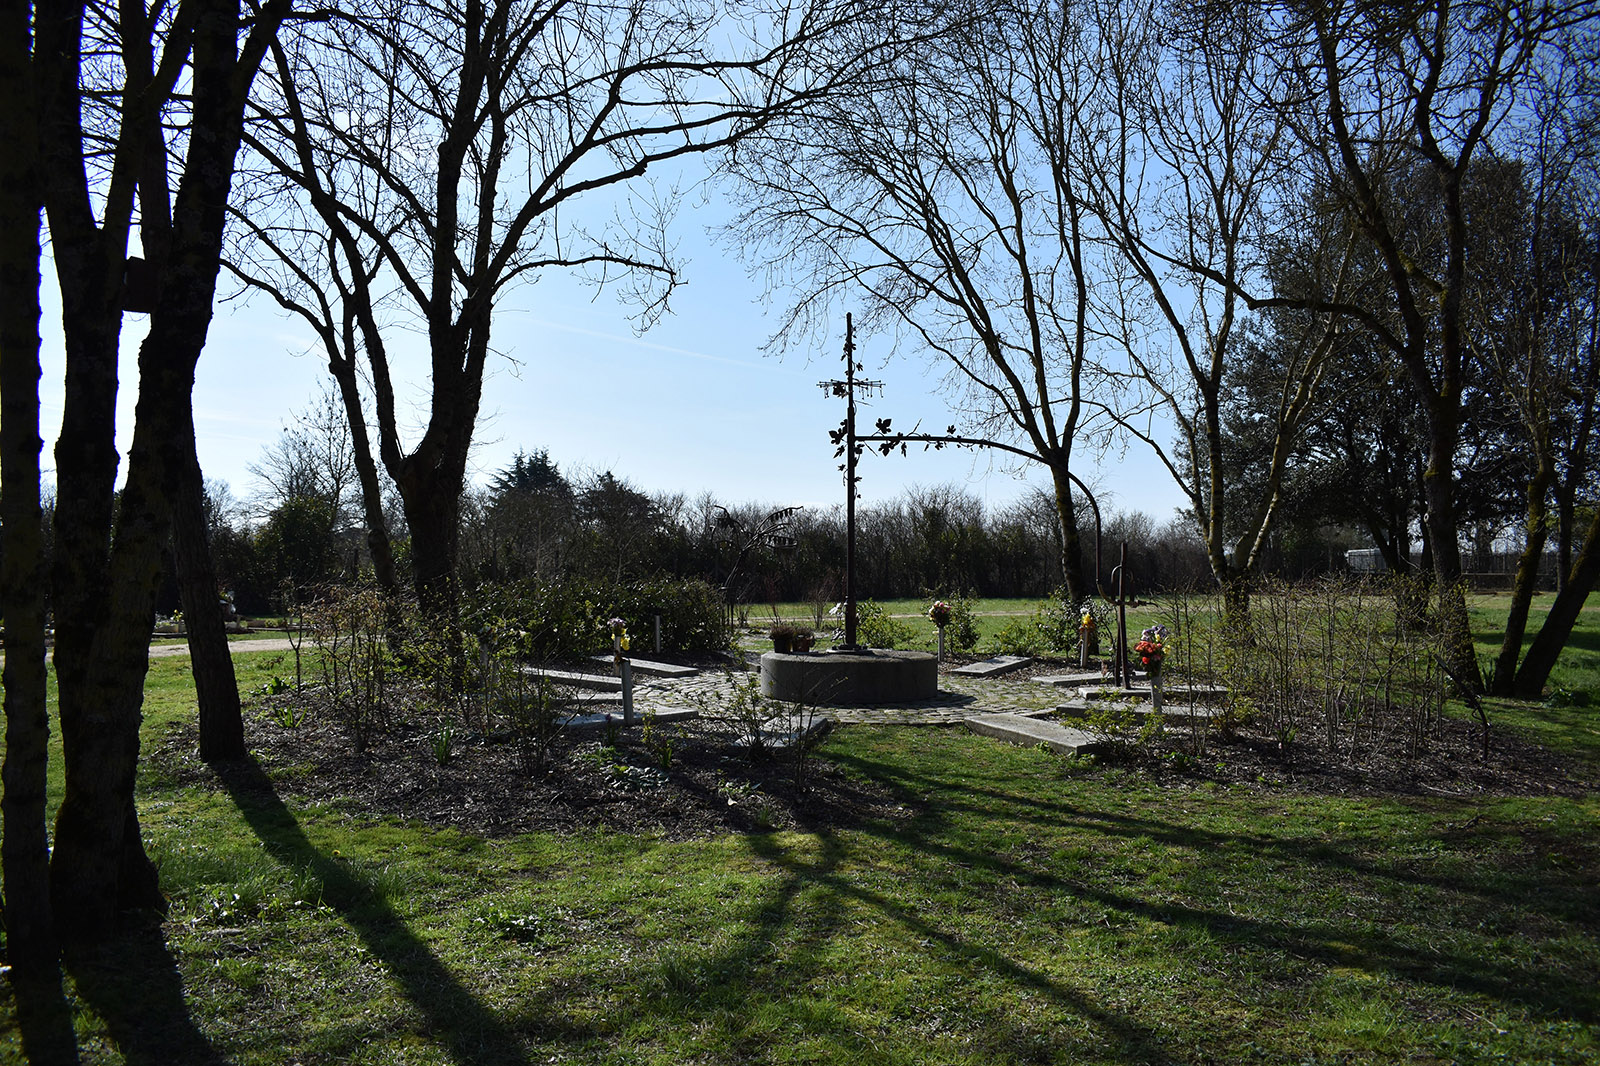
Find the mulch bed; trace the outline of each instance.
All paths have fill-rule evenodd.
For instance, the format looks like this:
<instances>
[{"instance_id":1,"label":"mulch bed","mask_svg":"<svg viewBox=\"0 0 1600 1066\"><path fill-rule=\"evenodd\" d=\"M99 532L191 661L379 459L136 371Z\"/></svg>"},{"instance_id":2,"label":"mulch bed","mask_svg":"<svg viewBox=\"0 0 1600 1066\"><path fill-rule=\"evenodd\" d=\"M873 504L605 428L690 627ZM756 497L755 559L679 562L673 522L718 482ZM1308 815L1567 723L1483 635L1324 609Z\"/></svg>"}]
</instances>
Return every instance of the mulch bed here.
<instances>
[{"instance_id":1,"label":"mulch bed","mask_svg":"<svg viewBox=\"0 0 1600 1066\"><path fill-rule=\"evenodd\" d=\"M1483 758L1483 732L1478 721L1454 718L1442 720L1420 751L1405 753L1395 741L1350 751L1344 746L1331 751L1326 735L1301 733L1285 746L1259 729L1244 726L1227 738L1213 733L1197 739L1184 724L1172 724L1149 743L1118 748L1100 757L1102 762L1134 768L1163 783L1176 786L1205 783L1329 794L1479 796L1587 795L1600 791L1600 768L1560 755L1505 727L1498 727L1490 710L1489 757ZM1080 672L1076 658L1035 657L1030 663L995 679L1002 683L1030 682L1038 677ZM947 657L944 672L980 657ZM1081 726L1081 720L1063 719L1063 724ZM1169 708L1182 703L1169 697Z\"/></svg>"},{"instance_id":2,"label":"mulch bed","mask_svg":"<svg viewBox=\"0 0 1600 1066\"><path fill-rule=\"evenodd\" d=\"M497 836L540 830L572 832L598 828L683 839L721 833L779 829L820 830L913 816L919 800L813 755L800 764L792 748L753 755L741 742L738 722L704 717L659 725L648 739L638 727L620 732L613 747L605 746L600 731L561 735L540 765L531 765L512 737L453 726L449 757L441 763L435 743L442 723L428 718L419 694L391 728L372 731L363 747L310 695L283 695L253 701L246 732L262 774L248 775L283 795L376 816L405 817L478 835ZM1151 743L1120 748L1100 757L1101 765L1133 770L1167 788L1232 787L1345 795L1520 796L1592 794L1600 789L1600 772L1592 765L1565 758L1504 728L1491 728L1491 757L1482 759L1479 723L1447 718L1422 751L1407 757L1395 751L1331 752L1318 736L1297 736L1287 747L1246 727L1227 739L1212 734L1199 741L1182 725L1172 726ZM145 755L151 768L170 779L215 787L240 778L239 768L209 767L197 760L193 724L170 733ZM1068 662L1044 660L996 683L1032 684L1028 677L1071 669ZM281 709L309 705L312 712L299 725L285 725Z\"/></svg>"},{"instance_id":3,"label":"mulch bed","mask_svg":"<svg viewBox=\"0 0 1600 1066\"><path fill-rule=\"evenodd\" d=\"M412 710L409 723L370 731L363 746L308 693L257 698L247 709L246 735L256 763L279 795L374 815L410 818L479 835L500 836L540 830L571 832L605 829L683 839L734 831L819 830L911 817L915 800L808 753L803 762L792 745L752 753L736 721L699 717L656 725L648 739L639 726L617 732L614 745L606 745L602 728L560 734L541 763L533 765L510 733L480 733L454 723L448 759L441 763L435 746L442 724ZM221 765L213 769L198 761L196 728L188 724L169 733L145 758L153 769L170 779L220 788L226 780L262 782L262 774ZM313 707L299 725L284 725L281 707Z\"/></svg>"},{"instance_id":4,"label":"mulch bed","mask_svg":"<svg viewBox=\"0 0 1600 1066\"><path fill-rule=\"evenodd\" d=\"M1155 744L1121 753L1120 760L1170 784L1214 782L1227 785L1331 795L1412 795L1453 797L1587 795L1600 791L1600 773L1592 766L1567 758L1504 728L1494 728L1491 717L1489 758L1482 758L1482 731L1478 723L1453 718L1442 721L1421 751L1408 754L1393 748L1330 752L1324 737L1298 737L1286 746L1247 727L1229 739L1211 735L1198 743L1182 725L1166 730Z\"/></svg>"}]
</instances>

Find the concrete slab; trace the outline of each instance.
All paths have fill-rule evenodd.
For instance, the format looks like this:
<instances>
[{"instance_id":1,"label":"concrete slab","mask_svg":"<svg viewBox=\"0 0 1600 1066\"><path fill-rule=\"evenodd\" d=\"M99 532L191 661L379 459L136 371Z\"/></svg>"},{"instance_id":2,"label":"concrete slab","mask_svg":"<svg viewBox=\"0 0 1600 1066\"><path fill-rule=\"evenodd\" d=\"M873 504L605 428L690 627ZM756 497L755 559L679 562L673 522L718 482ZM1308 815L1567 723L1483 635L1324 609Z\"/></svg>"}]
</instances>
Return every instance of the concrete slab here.
<instances>
[{"instance_id":1,"label":"concrete slab","mask_svg":"<svg viewBox=\"0 0 1600 1066\"><path fill-rule=\"evenodd\" d=\"M1140 723L1152 713L1153 707L1149 700L1129 701L1099 701L1078 699L1062 704L1055 709L1058 713L1074 718L1085 718L1096 709L1119 708L1131 712ZM1192 714L1186 704L1180 706L1169 699L1163 705L1163 719L1166 723L1175 724L1207 721L1218 712L1213 708L1197 707Z\"/></svg>"},{"instance_id":2,"label":"concrete slab","mask_svg":"<svg viewBox=\"0 0 1600 1066\"><path fill-rule=\"evenodd\" d=\"M1092 735L1084 731L1063 726L1058 723L1038 720L1015 714L999 713L968 718L966 724L972 732L1021 746L1034 746L1043 744L1059 754L1074 754L1093 750L1100 742Z\"/></svg>"},{"instance_id":3,"label":"concrete slab","mask_svg":"<svg viewBox=\"0 0 1600 1066\"><path fill-rule=\"evenodd\" d=\"M646 675L673 678L682 678L696 676L700 671L696 667L657 662L629 656L634 675ZM597 655L591 657L591 661L605 665L608 669L615 663L612 655Z\"/></svg>"},{"instance_id":4,"label":"concrete slab","mask_svg":"<svg viewBox=\"0 0 1600 1066\"><path fill-rule=\"evenodd\" d=\"M1228 689L1219 687L1193 686L1169 683L1162 687L1168 702L1193 699L1209 702L1223 700L1228 694ZM1137 681L1129 688L1122 688L1113 684L1085 685L1078 688L1078 697L1085 699L1094 699L1109 691L1113 698L1133 696L1149 698L1152 690L1148 684Z\"/></svg>"},{"instance_id":5,"label":"concrete slab","mask_svg":"<svg viewBox=\"0 0 1600 1066\"><path fill-rule=\"evenodd\" d=\"M523 671L530 676L546 678L558 685L603 692L621 692L621 678L614 676L608 676L533 667L524 667Z\"/></svg>"},{"instance_id":6,"label":"concrete slab","mask_svg":"<svg viewBox=\"0 0 1600 1066\"><path fill-rule=\"evenodd\" d=\"M803 722L799 716L779 715L763 723L761 727L761 742L766 749L776 751L787 750L802 741L808 742L825 734L834 726L832 721L819 715L807 715ZM749 736L742 736L732 741L735 748L749 747L750 740Z\"/></svg>"},{"instance_id":7,"label":"concrete slab","mask_svg":"<svg viewBox=\"0 0 1600 1066\"><path fill-rule=\"evenodd\" d=\"M1055 675L1039 676L1031 679L1038 683L1061 687L1089 685L1102 682L1109 683L1108 679L1099 670Z\"/></svg>"},{"instance_id":8,"label":"concrete slab","mask_svg":"<svg viewBox=\"0 0 1600 1066\"><path fill-rule=\"evenodd\" d=\"M583 714L575 715L564 723L564 728L576 731L592 730L603 728L608 715L615 725L622 726L622 713L620 703L611 703L589 711ZM654 720L658 725L696 717L700 714L698 710L687 708L674 708L655 711ZM643 714L636 711L633 726L637 727L642 723Z\"/></svg>"},{"instance_id":9,"label":"concrete slab","mask_svg":"<svg viewBox=\"0 0 1600 1066\"><path fill-rule=\"evenodd\" d=\"M1033 661L1030 657L1001 655L952 669L948 673L960 676L985 678L998 676L1018 669Z\"/></svg>"}]
</instances>

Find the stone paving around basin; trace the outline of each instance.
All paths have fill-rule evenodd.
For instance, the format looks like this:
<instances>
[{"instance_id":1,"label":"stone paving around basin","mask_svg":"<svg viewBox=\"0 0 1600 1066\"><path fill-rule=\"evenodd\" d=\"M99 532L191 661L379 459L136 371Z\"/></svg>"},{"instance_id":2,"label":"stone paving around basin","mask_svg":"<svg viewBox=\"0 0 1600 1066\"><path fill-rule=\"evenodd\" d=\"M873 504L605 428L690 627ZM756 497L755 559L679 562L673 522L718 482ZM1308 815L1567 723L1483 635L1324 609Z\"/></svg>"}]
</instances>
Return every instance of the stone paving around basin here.
<instances>
[{"instance_id":1,"label":"stone paving around basin","mask_svg":"<svg viewBox=\"0 0 1600 1066\"><path fill-rule=\"evenodd\" d=\"M953 725L980 715L1003 712L1037 716L1055 710L1064 694L1053 686L1025 681L1005 681L955 677L941 674L939 697L922 702L871 707L817 707L817 715L841 723L928 725ZM754 675L707 671L693 677L680 679L649 678L636 680L634 694L636 712L706 708L714 713L731 705L737 681Z\"/></svg>"},{"instance_id":2,"label":"stone paving around basin","mask_svg":"<svg viewBox=\"0 0 1600 1066\"><path fill-rule=\"evenodd\" d=\"M816 716L842 723L929 725L954 725L982 715L1000 713L1040 716L1052 712L1070 698L1069 691L1040 680L970 677L940 673L938 698L921 702L872 707L817 707ZM754 678L753 671L741 674L711 669L685 677L647 676L635 668L635 712L642 714L645 710L725 712L732 703L737 680ZM289 650L289 640L272 638L229 642L234 653ZM614 694L592 694L582 701L599 712L620 713L620 698ZM189 654L186 643L152 646L151 657Z\"/></svg>"}]
</instances>

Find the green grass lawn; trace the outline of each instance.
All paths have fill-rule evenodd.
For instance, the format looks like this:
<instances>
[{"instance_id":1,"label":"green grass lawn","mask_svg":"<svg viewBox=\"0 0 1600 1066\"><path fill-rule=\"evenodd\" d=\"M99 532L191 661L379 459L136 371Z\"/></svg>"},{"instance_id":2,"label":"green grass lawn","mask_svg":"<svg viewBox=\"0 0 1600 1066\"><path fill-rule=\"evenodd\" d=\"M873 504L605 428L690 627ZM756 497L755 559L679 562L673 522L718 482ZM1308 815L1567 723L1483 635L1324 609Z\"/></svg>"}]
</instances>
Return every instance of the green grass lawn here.
<instances>
[{"instance_id":1,"label":"green grass lawn","mask_svg":"<svg viewBox=\"0 0 1600 1066\"><path fill-rule=\"evenodd\" d=\"M1026 599L977 598L970 601L975 615L979 638L978 651L986 655L991 651L990 644L1003 626L1015 619L1032 617L1041 601ZM912 639L898 646L910 649L933 650L937 643L937 629L925 614L932 601L925 599L894 599L876 602L896 621L910 627L914 634ZM807 603L780 603L775 605L753 605L749 610L749 622L763 638L776 610L778 617L793 624L816 627L815 606ZM842 619L824 619L821 629L826 630L842 627ZM1149 609L1130 612L1130 626L1134 625L1134 618L1150 614ZM758 638L748 643L751 648L762 646L762 639ZM1140 627L1151 623L1141 620Z\"/></svg>"},{"instance_id":2,"label":"green grass lawn","mask_svg":"<svg viewBox=\"0 0 1600 1066\"><path fill-rule=\"evenodd\" d=\"M972 1063L1596 1063L1600 1051L1600 798L1316 797L1273 789L1154 783L1141 775L939 729L844 727L831 734L821 754L854 775L890 785L903 799L902 815L839 832L730 835L686 842L604 833L483 839L281 798L266 780L140 780L141 819L173 906L167 920L71 966L63 987L82 1063ZM1505 726L1541 731L1581 757L1600 762L1595 709L1557 697L1547 705L1505 704L1496 711ZM152 661L144 733L153 744L194 711L185 659ZM0 986L0 1062L21 1062L18 1008L8 985ZM1600 623L1590 616L1563 691L1582 691ZM241 656L240 687L250 689L286 667L281 654Z\"/></svg>"}]
</instances>

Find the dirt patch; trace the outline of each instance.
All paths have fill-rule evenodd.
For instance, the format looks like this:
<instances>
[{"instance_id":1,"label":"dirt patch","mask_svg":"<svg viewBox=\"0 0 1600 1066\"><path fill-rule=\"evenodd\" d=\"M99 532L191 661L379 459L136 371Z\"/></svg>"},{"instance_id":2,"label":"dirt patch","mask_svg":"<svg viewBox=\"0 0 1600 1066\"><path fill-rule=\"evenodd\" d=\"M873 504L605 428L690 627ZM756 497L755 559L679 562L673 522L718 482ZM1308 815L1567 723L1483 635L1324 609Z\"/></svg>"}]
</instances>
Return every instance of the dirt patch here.
<instances>
[{"instance_id":1,"label":"dirt patch","mask_svg":"<svg viewBox=\"0 0 1600 1066\"><path fill-rule=\"evenodd\" d=\"M1211 782L1329 794L1481 796L1588 795L1600 790L1600 767L1554 752L1511 728L1497 723L1491 710L1486 756L1481 722L1449 716L1435 723L1424 738L1409 744L1398 731L1372 730L1364 737L1330 736L1312 724L1284 742L1247 722L1225 733L1200 731L1180 721L1169 721L1157 735L1141 741L1132 729L1102 756L1102 761L1137 767L1154 777L1173 782ZM1002 678L1002 682L1024 682L1036 677L1077 671L1076 660L1041 658ZM1062 717L1062 723L1082 727L1082 719ZM1182 701L1169 698L1168 709L1183 709Z\"/></svg>"},{"instance_id":2,"label":"dirt patch","mask_svg":"<svg viewBox=\"0 0 1600 1066\"><path fill-rule=\"evenodd\" d=\"M371 731L362 747L314 695L260 697L249 706L247 732L257 762L280 794L375 816L404 817L488 837L540 830L570 832L596 828L682 838L773 829L820 830L912 817L918 800L842 768L813 752L801 759L792 747L752 753L738 721L704 717L617 732L609 744L602 729L560 735L542 761L532 762L509 732L479 732L452 722L447 753L439 740L446 722L427 712L425 695L413 693L393 707L389 727ZM1133 738L1098 757L1103 766L1129 768L1172 788L1225 786L1329 794L1487 796L1585 795L1600 791L1600 768L1553 752L1503 726L1491 726L1489 757L1483 758L1478 722L1446 718L1421 747L1407 753L1400 744L1332 745L1312 730L1284 745L1244 724L1228 736L1194 734L1180 722L1142 743ZM170 780L221 788L218 773L197 760L194 726L185 724L146 751L148 769ZM1034 676L1067 672L1069 661L1044 659L985 684L1038 686ZM290 708L309 710L303 721L291 725Z\"/></svg>"},{"instance_id":3,"label":"dirt patch","mask_svg":"<svg viewBox=\"0 0 1600 1066\"><path fill-rule=\"evenodd\" d=\"M1419 749L1407 752L1402 745L1331 748L1325 736L1299 736L1286 745L1244 726L1228 738L1212 734L1201 741L1180 725L1145 747L1131 747L1109 757L1141 767L1155 777L1175 782L1204 782L1282 789L1321 794L1484 796L1584 796L1600 791L1600 773L1591 765L1558 754L1505 727L1491 727L1489 756L1482 755L1482 733L1478 723L1447 717Z\"/></svg>"},{"instance_id":4,"label":"dirt patch","mask_svg":"<svg viewBox=\"0 0 1600 1066\"><path fill-rule=\"evenodd\" d=\"M282 710L293 702L304 708L309 700L285 695L256 700L248 709L247 735L255 758L280 794L375 816L403 817L479 835L500 836L540 830L570 832L599 828L682 839L723 833L780 829L817 830L912 817L914 801L877 782L847 772L815 754L816 738L804 755L792 744L753 751L738 722L701 717L653 726L648 737L639 726L617 730L609 742L604 727L560 734L541 761L533 761L510 732L480 732L452 724L447 756L441 759L440 722L413 717L409 723L371 731L363 747L313 699L303 723L288 726ZM219 775L197 759L194 726L184 725L146 754L150 769L172 780L220 787Z\"/></svg>"}]
</instances>

